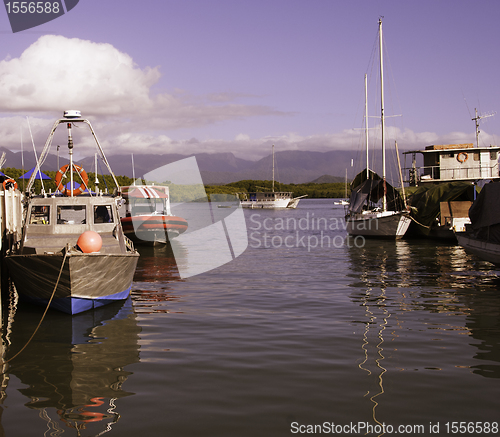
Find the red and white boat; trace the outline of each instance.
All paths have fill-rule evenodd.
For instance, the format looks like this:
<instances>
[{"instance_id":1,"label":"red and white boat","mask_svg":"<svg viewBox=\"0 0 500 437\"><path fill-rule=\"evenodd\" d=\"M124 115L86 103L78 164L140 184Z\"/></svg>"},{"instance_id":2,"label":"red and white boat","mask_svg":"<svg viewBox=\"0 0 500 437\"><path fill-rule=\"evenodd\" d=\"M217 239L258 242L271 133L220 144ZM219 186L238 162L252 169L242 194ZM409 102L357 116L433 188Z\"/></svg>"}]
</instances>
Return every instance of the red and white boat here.
<instances>
[{"instance_id":1,"label":"red and white boat","mask_svg":"<svg viewBox=\"0 0 500 437\"><path fill-rule=\"evenodd\" d=\"M124 207L126 212L122 215L121 222L125 235L133 241L139 244L155 245L164 244L186 231L188 227L187 221L183 218L171 214L170 208L169 187L157 185L132 185L122 187L122 196L125 201Z\"/></svg>"}]
</instances>

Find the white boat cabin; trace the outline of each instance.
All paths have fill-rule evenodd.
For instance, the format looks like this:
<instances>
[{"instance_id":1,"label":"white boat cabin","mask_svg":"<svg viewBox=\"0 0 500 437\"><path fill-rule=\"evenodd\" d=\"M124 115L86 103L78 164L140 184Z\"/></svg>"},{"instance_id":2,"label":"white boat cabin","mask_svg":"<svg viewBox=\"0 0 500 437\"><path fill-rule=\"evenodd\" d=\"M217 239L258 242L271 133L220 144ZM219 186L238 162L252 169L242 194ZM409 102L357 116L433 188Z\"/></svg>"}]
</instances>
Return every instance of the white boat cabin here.
<instances>
[{"instance_id":1,"label":"white boat cabin","mask_svg":"<svg viewBox=\"0 0 500 437\"><path fill-rule=\"evenodd\" d=\"M488 179L495 180L500 179L498 162L500 147L495 146L483 147L474 147L472 143L465 144L431 145L422 150L404 152L405 158L405 175L408 170L408 182L410 186L417 186L428 183L435 183L457 181L470 181L472 182L483 179ZM421 154L423 158L423 166L417 166L416 154ZM412 155L412 160L411 167L406 167L406 155Z\"/></svg>"}]
</instances>

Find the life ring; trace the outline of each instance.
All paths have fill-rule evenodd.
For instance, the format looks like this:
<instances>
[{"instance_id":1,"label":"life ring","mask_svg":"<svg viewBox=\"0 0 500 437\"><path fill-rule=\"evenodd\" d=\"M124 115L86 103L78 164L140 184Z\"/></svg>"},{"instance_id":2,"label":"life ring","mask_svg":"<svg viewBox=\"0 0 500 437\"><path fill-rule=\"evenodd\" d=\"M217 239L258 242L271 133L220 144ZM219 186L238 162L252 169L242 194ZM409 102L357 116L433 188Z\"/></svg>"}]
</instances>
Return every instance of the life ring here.
<instances>
[{"instance_id":1,"label":"life ring","mask_svg":"<svg viewBox=\"0 0 500 437\"><path fill-rule=\"evenodd\" d=\"M15 191L18 187L18 186L17 182L13 179L9 178L9 179L4 180L2 185L3 185L4 190L7 190L13 186Z\"/></svg>"},{"instance_id":2,"label":"life ring","mask_svg":"<svg viewBox=\"0 0 500 437\"><path fill-rule=\"evenodd\" d=\"M73 191L73 195L78 195L84 192L88 185L89 180L87 174L83 168L79 165L73 164L73 167L80 177L82 181L81 185L76 189L71 190L65 188L63 182L62 184L62 179L65 175L70 165L68 164L61 167L56 174L55 181L56 186L56 190L59 190L63 194L67 196L71 196L71 191Z\"/></svg>"},{"instance_id":3,"label":"life ring","mask_svg":"<svg viewBox=\"0 0 500 437\"><path fill-rule=\"evenodd\" d=\"M461 163L462 163L466 162L468 158L468 154L465 152L459 152L457 156L457 161Z\"/></svg>"}]
</instances>

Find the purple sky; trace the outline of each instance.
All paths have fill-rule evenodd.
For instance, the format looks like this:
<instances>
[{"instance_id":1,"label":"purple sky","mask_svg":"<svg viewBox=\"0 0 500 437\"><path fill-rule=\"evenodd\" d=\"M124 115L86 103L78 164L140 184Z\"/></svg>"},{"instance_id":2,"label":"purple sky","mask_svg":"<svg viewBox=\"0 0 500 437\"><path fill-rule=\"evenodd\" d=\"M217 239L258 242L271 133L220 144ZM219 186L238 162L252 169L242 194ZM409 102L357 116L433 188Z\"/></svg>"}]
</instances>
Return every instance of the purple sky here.
<instances>
[{"instance_id":1,"label":"purple sky","mask_svg":"<svg viewBox=\"0 0 500 437\"><path fill-rule=\"evenodd\" d=\"M481 145L500 144L500 1L496 0L421 0L417 1L339 0L154 0L81 0L73 10L52 22L13 35L5 12L0 14L0 133L4 147L20 151L21 132L28 147L27 115L38 147L42 147L53 121L66 109L79 109L92 121L108 155L115 153L169 153L232 152L242 158L255 159L270 154L270 144L276 144L276 150L325 150L359 148L364 106L363 74L370 74L370 115L378 116L377 68L371 64L379 19L382 15L387 57L386 76L386 114L403 114L389 121L389 142L396 138L401 149L421 148L429 144L476 142L471 114L477 106L481 114L499 112L482 123ZM95 150L82 144L84 156ZM370 120L371 127L377 125L376 118Z\"/></svg>"}]
</instances>

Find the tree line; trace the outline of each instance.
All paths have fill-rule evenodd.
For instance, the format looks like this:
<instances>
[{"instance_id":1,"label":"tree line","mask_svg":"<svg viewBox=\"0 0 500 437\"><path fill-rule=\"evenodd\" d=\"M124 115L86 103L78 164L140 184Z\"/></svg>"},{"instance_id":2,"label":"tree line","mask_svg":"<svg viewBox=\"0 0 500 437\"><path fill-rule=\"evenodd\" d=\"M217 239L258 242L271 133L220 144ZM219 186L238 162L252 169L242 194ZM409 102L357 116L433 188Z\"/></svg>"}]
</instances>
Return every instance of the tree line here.
<instances>
[{"instance_id":1,"label":"tree line","mask_svg":"<svg viewBox=\"0 0 500 437\"><path fill-rule=\"evenodd\" d=\"M294 197L306 195L310 198L345 198L345 183L339 182L337 183L315 183L289 184L275 183L274 190L279 191L292 192ZM272 191L272 181L266 180L244 180L223 185L204 185L207 196L213 195L230 194ZM200 186L177 185L170 183L165 183L161 185L168 185L172 200L179 201L188 201L198 199L200 195ZM8 167L1 170L6 176L16 180L18 187L23 192L29 179L21 179L25 171L15 168ZM99 186L100 190L112 193L115 188L114 182L111 176L98 174ZM42 171L51 179L44 179L43 184L46 192L56 192L55 178L58 171ZM134 179L126 176L117 176L116 178L120 186L127 186L134 184ZM96 191L95 178L95 173L88 172L88 186L91 191ZM40 193L42 183L38 177L33 186L34 193ZM74 181L78 183L82 182L78 175L74 172ZM350 186L346 195L350 195ZM68 183L69 178L63 182Z\"/></svg>"}]
</instances>

